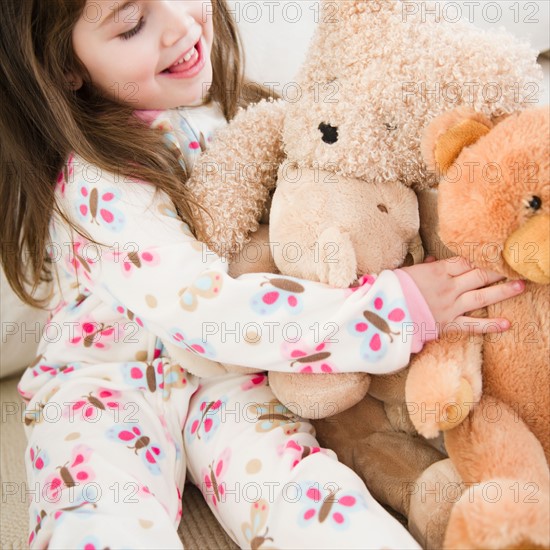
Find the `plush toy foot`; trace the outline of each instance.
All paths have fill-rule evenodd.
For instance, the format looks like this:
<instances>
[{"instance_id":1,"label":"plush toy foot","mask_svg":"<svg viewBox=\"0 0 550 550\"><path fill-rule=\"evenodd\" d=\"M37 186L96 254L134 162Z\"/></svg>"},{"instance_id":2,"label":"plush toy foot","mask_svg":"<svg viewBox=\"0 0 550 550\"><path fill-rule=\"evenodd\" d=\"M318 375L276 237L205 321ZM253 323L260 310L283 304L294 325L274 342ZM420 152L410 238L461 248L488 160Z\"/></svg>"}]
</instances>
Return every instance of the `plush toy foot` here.
<instances>
[{"instance_id":1,"label":"plush toy foot","mask_svg":"<svg viewBox=\"0 0 550 550\"><path fill-rule=\"evenodd\" d=\"M462 494L464 485L451 460L447 458L434 463L424 470L414 483L408 485L407 492L410 496L409 504L408 523L409 530L422 547L427 550L443 548L445 534L452 508Z\"/></svg>"},{"instance_id":2,"label":"plush toy foot","mask_svg":"<svg viewBox=\"0 0 550 550\"><path fill-rule=\"evenodd\" d=\"M442 406L441 415L441 419L438 424L440 430L444 431L455 427L463 421L467 417L474 402L473 399L473 391L471 385L465 378L461 378L459 388L454 400L446 403Z\"/></svg>"},{"instance_id":3,"label":"plush toy foot","mask_svg":"<svg viewBox=\"0 0 550 550\"><path fill-rule=\"evenodd\" d=\"M463 375L458 365L454 363L440 363L436 356L427 355L412 362L406 384L406 392L407 410L414 425L418 432L426 438L434 438L442 431L454 428L461 424L468 415L473 405L476 401L471 384Z\"/></svg>"},{"instance_id":4,"label":"plush toy foot","mask_svg":"<svg viewBox=\"0 0 550 550\"><path fill-rule=\"evenodd\" d=\"M317 273L320 282L325 283L338 288L347 288L357 279L357 261L354 247L348 234L342 232L336 227L329 227L324 230L319 237L318 243Z\"/></svg>"},{"instance_id":5,"label":"plush toy foot","mask_svg":"<svg viewBox=\"0 0 550 550\"><path fill-rule=\"evenodd\" d=\"M445 548L454 549L542 549L550 549L550 501L548 493L542 490L537 484L509 479L496 479L470 487L453 508L445 537Z\"/></svg>"},{"instance_id":6,"label":"plush toy foot","mask_svg":"<svg viewBox=\"0 0 550 550\"><path fill-rule=\"evenodd\" d=\"M289 373L271 371L268 375L269 384L278 400L293 412L302 418L319 419L338 414L352 407L364 398L368 390L370 382L370 376L365 373L335 373L323 374Z\"/></svg>"}]
</instances>

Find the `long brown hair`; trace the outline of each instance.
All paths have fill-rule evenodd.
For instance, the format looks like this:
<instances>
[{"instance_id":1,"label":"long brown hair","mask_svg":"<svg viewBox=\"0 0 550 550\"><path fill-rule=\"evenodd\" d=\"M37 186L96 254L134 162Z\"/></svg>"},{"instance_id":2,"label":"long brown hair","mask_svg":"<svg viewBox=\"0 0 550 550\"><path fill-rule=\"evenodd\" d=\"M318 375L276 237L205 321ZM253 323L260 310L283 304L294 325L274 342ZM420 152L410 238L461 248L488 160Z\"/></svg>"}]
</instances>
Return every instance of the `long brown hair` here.
<instances>
[{"instance_id":1,"label":"long brown hair","mask_svg":"<svg viewBox=\"0 0 550 550\"><path fill-rule=\"evenodd\" d=\"M1 99L0 130L1 141L0 200L1 262L8 281L18 296L29 305L44 306L47 300L32 296L39 284L51 278L51 269L46 252L49 221L53 213L58 211L54 197L54 182L72 150L101 169L151 183L170 197L181 217L195 230L190 212L190 200L184 184L188 176L159 136L132 114L132 107L118 103L98 93L92 85L83 66L72 50L72 31L84 8L86 0L0 0L0 94ZM225 0L212 0L213 10L214 40L212 49L213 81L205 101L218 101L228 122L235 115L237 108L271 95L263 86L245 80L243 54L239 34ZM66 74L71 73L83 75L84 85L75 93L68 84ZM82 234L82 230L70 224L76 232Z\"/></svg>"}]
</instances>

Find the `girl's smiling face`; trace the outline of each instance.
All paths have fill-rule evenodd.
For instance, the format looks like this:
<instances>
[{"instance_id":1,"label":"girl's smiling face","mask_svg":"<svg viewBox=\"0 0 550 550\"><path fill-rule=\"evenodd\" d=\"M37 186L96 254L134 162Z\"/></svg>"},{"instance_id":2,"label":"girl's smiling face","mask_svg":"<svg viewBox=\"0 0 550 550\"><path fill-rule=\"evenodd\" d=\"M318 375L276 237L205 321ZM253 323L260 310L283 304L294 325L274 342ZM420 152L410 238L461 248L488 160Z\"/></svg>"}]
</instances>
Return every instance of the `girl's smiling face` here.
<instances>
[{"instance_id":1,"label":"girl's smiling face","mask_svg":"<svg viewBox=\"0 0 550 550\"><path fill-rule=\"evenodd\" d=\"M73 30L72 40L75 53L87 70L94 86L106 95L140 109L164 109L201 104L212 80L212 66L210 58L213 40L212 5L210 0L143 0L114 2L110 0L88 0L82 13ZM77 89L83 81L76 75L71 75Z\"/></svg>"}]
</instances>

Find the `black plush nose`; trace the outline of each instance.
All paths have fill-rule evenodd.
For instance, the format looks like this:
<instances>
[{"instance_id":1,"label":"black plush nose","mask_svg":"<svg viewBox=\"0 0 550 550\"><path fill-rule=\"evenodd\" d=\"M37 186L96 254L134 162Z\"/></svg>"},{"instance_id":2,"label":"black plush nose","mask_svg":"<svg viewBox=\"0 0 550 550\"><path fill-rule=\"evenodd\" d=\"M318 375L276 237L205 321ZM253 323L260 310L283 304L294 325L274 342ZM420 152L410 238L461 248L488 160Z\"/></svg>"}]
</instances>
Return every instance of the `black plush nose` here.
<instances>
[{"instance_id":1,"label":"black plush nose","mask_svg":"<svg viewBox=\"0 0 550 550\"><path fill-rule=\"evenodd\" d=\"M322 141L328 144L333 144L337 142L338 138L338 128L333 126L329 124L321 123L318 127L322 134Z\"/></svg>"}]
</instances>

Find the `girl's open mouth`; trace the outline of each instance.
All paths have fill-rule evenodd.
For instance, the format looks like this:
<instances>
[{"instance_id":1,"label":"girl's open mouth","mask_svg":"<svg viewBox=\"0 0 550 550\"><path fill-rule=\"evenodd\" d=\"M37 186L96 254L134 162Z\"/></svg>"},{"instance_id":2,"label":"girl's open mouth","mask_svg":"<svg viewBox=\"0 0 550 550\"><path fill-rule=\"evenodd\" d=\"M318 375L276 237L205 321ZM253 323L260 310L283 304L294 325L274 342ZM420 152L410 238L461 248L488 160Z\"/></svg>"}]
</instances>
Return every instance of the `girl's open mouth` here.
<instances>
[{"instance_id":1,"label":"girl's open mouth","mask_svg":"<svg viewBox=\"0 0 550 550\"><path fill-rule=\"evenodd\" d=\"M193 76L199 72L204 64L204 60L202 54L202 45L200 39L194 46L194 47L172 65L163 71L162 70L161 74L179 77L189 77Z\"/></svg>"}]
</instances>

